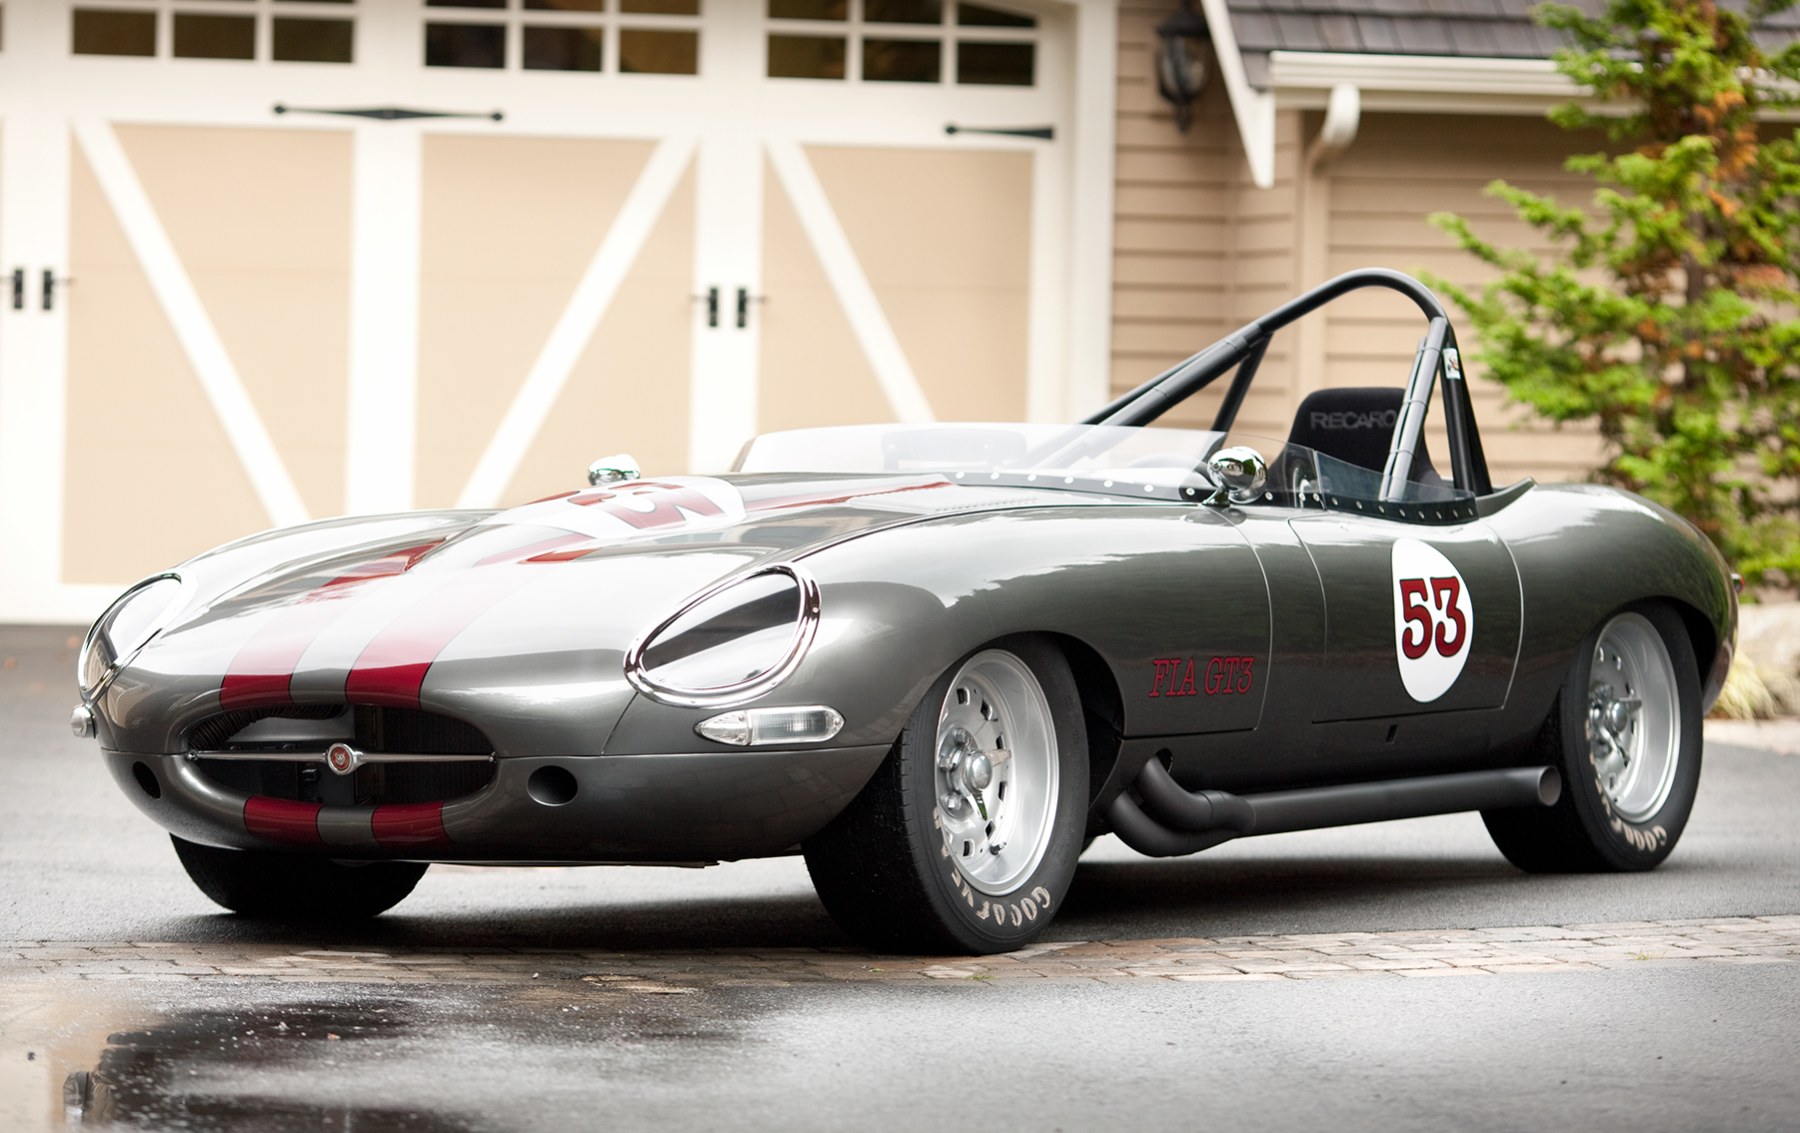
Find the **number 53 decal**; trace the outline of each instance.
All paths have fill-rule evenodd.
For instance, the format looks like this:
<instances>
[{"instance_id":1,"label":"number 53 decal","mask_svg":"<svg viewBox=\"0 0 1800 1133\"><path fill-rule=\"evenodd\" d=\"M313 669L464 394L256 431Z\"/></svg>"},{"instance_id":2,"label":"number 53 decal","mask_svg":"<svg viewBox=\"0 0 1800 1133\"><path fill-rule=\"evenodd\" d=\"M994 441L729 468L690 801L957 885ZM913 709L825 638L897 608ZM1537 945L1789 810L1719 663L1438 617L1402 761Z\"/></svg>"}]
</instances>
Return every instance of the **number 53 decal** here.
<instances>
[{"instance_id":1,"label":"number 53 decal","mask_svg":"<svg viewBox=\"0 0 1800 1133\"><path fill-rule=\"evenodd\" d=\"M1442 553L1419 540L1403 539L1395 542L1392 559L1394 588L1396 657L1402 681L1410 697L1421 702L1436 700L1453 686L1466 664L1474 621L1472 603L1463 577Z\"/></svg>"}]
</instances>

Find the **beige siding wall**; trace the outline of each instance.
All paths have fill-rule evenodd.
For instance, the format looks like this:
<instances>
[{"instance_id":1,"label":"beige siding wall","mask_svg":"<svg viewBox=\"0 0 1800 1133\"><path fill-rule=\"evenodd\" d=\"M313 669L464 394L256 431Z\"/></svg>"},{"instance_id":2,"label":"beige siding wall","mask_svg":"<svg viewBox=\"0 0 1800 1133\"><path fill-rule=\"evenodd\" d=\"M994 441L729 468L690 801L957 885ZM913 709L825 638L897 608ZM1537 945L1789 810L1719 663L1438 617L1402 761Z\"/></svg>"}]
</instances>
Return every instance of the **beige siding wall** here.
<instances>
[{"instance_id":1,"label":"beige siding wall","mask_svg":"<svg viewBox=\"0 0 1800 1133\"><path fill-rule=\"evenodd\" d=\"M1217 84L1200 100L1192 129L1184 137L1174 129L1167 105L1158 97L1152 69L1156 22L1167 17L1170 6L1160 0L1126 0L1121 5L1118 70L1113 342L1111 383L1115 393L1128 389L1229 330L1235 251L1231 220L1240 187L1249 177L1229 107Z\"/></svg>"},{"instance_id":2,"label":"beige siding wall","mask_svg":"<svg viewBox=\"0 0 1800 1133\"><path fill-rule=\"evenodd\" d=\"M1561 170L1563 156L1593 141L1572 137L1534 116L1366 114L1353 147L1327 165L1306 160L1322 119L1318 112L1279 111L1274 187L1254 188L1223 84L1215 79L1199 103L1190 133L1178 134L1153 79L1154 28L1171 7L1162 0L1124 0L1120 25L1112 389L1120 393L1305 288L1346 270L1369 265L1432 273L1468 285L1491 275L1426 220L1435 211L1455 211L1473 219L1483 234L1501 243L1547 251L1540 239L1483 189L1497 178L1578 201L1582 183ZM1298 402L1307 392L1326 386L1403 384L1423 325L1411 304L1389 292L1365 292L1342 301L1276 339L1237 425L1241 433L1284 438ZM1601 449L1590 429L1557 428L1533 419L1480 374L1473 331L1458 319L1491 472L1498 484L1529 474L1543 480L1581 479L1598 463ZM1212 391L1167 422L1205 426L1222 391ZM1449 468L1440 421L1433 421L1433 458Z\"/></svg>"},{"instance_id":3,"label":"beige siding wall","mask_svg":"<svg viewBox=\"0 0 1800 1133\"><path fill-rule=\"evenodd\" d=\"M1562 171L1563 156L1598 141L1574 137L1536 117L1372 114L1364 117L1355 144L1329 170L1329 241L1325 258L1331 274L1362 266L1390 266L1416 274L1430 272L1465 286L1484 282L1494 273L1460 250L1425 218L1434 211L1450 211L1469 217L1483 236L1500 244L1546 253L1549 245L1483 189L1497 178L1577 204L1586 197L1583 181ZM1554 428L1507 401L1503 389L1485 378L1473 357L1480 345L1470 327L1453 312L1473 379L1471 387L1493 478L1500 484L1528 475L1544 480L1583 479L1601 460L1600 444L1590 428ZM1395 384L1404 380L1418 332L1417 314L1398 296L1368 293L1336 303L1329 311L1321 385ZM1441 440L1434 446L1440 467L1449 466Z\"/></svg>"},{"instance_id":4,"label":"beige siding wall","mask_svg":"<svg viewBox=\"0 0 1800 1133\"><path fill-rule=\"evenodd\" d=\"M1175 129L1169 106L1158 96L1153 70L1157 23L1168 16L1169 5L1158 0L1125 0L1121 14L1117 135L1113 383L1115 393L1128 389L1292 295L1299 287L1301 114L1286 110L1277 115L1276 184L1267 190L1254 187L1223 83L1213 81L1196 106L1194 124L1185 136ZM1285 437L1296 393L1297 340L1291 334L1271 345L1252 395L1237 418L1240 432ZM1208 426L1223 390L1216 387L1165 420L1171 424Z\"/></svg>"}]
</instances>

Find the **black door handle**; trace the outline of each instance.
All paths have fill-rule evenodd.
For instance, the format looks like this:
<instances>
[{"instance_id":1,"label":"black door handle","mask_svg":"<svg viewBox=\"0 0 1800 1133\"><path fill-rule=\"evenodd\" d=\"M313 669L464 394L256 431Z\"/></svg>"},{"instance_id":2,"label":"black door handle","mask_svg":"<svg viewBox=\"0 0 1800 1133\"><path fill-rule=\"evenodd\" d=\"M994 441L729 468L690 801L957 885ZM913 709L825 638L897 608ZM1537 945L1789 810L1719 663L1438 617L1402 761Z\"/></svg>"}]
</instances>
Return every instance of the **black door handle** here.
<instances>
[{"instance_id":1,"label":"black door handle","mask_svg":"<svg viewBox=\"0 0 1800 1133\"><path fill-rule=\"evenodd\" d=\"M47 268L42 271L42 299L41 306L43 311L50 311L54 309L54 301L57 283L71 284L75 281L70 277L57 277L52 269Z\"/></svg>"},{"instance_id":2,"label":"black door handle","mask_svg":"<svg viewBox=\"0 0 1800 1133\"><path fill-rule=\"evenodd\" d=\"M707 289L704 294L692 296L693 301L698 302L702 301L706 302L707 320L707 327L712 328L718 327L720 300L719 288L715 286Z\"/></svg>"},{"instance_id":3,"label":"black door handle","mask_svg":"<svg viewBox=\"0 0 1800 1133\"><path fill-rule=\"evenodd\" d=\"M748 308L750 303L754 302L759 303L764 302L766 297L750 295L747 288L739 287L736 292L736 328L745 329L748 323Z\"/></svg>"},{"instance_id":4,"label":"black door handle","mask_svg":"<svg viewBox=\"0 0 1800 1133\"><path fill-rule=\"evenodd\" d=\"M25 269L16 267L11 274L11 305L13 310L23 310L25 294Z\"/></svg>"}]
</instances>

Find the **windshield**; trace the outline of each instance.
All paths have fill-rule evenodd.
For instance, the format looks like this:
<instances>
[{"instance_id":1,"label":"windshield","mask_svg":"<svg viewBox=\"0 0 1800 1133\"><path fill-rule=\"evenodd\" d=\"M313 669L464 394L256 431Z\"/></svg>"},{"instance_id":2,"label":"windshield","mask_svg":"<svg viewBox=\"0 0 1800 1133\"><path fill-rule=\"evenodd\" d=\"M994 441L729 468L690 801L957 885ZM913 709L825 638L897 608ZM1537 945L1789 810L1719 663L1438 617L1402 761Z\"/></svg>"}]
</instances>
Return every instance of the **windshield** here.
<instances>
[{"instance_id":1,"label":"windshield","mask_svg":"<svg viewBox=\"0 0 1800 1133\"><path fill-rule=\"evenodd\" d=\"M1474 498L1429 474L1405 485L1399 499L1380 500L1381 472L1281 441L1211 431L1155 427L996 423L944 423L928 425L861 425L774 432L751 440L733 470L746 473L939 473L959 481L1042 487L1152 499L1198 499L1217 488L1205 462L1227 444L1249 444L1268 460L1268 480L1259 495L1234 502L1346 510L1429 522L1462 517L1462 503ZM1428 507L1398 511L1397 504L1424 504Z\"/></svg>"},{"instance_id":2,"label":"windshield","mask_svg":"<svg viewBox=\"0 0 1800 1133\"><path fill-rule=\"evenodd\" d=\"M1050 484L1086 490L1115 490L1129 482L1140 492L1211 487L1200 467L1224 438L1217 432L1181 429L1035 424L949 424L923 426L869 425L796 430L763 435L749 442L733 470L741 472L879 473L936 471L965 481L976 478Z\"/></svg>"}]
</instances>

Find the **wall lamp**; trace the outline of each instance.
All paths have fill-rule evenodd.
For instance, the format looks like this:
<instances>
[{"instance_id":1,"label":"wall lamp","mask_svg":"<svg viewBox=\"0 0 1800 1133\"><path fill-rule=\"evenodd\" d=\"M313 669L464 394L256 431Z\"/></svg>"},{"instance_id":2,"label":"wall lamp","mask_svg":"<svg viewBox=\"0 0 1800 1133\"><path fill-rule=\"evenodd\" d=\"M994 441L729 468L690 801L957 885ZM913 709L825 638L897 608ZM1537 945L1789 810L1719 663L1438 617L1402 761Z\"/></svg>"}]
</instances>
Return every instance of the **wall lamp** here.
<instances>
[{"instance_id":1,"label":"wall lamp","mask_svg":"<svg viewBox=\"0 0 1800 1133\"><path fill-rule=\"evenodd\" d=\"M1210 75L1209 61L1211 37L1206 18L1194 9L1193 0L1181 0L1180 8L1156 26L1159 43L1156 64L1159 95L1171 104L1178 129L1185 134L1191 126L1194 103L1203 91Z\"/></svg>"}]
</instances>

